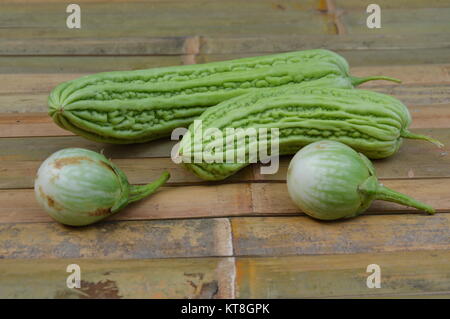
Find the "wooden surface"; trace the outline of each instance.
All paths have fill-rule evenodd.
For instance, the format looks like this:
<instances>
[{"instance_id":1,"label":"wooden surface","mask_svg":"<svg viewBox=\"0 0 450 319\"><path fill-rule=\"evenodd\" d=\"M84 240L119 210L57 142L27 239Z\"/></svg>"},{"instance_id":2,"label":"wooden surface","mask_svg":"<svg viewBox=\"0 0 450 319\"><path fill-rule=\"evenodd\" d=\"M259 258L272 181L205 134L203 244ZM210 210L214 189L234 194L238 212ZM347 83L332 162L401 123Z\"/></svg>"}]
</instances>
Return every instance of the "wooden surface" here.
<instances>
[{"instance_id":1,"label":"wooden surface","mask_svg":"<svg viewBox=\"0 0 450 319\"><path fill-rule=\"evenodd\" d=\"M382 7L382 29L367 29L365 7L373 1L349 0L276 0L224 1L214 0L78 1L82 10L82 30L70 30L65 27L65 4L55 0L8 0L1 5L0 17L0 195L0 298L292 298L450 298L450 24L450 2L442 0L422 1L418 0L376 1ZM433 216L391 203L375 202L363 217L337 222L318 222L307 217L292 204L287 194L285 176L290 157L282 157L279 171L273 175L261 175L257 164L249 167L222 183L205 183L171 161L169 154L175 141L162 140L139 145L117 146L90 142L57 127L46 114L48 93L57 83L95 72L198 63L319 47L331 49L345 56L351 65L351 74L359 76L381 74L401 78L401 85L380 81L363 84L363 88L391 94L407 104L413 117L412 130L435 137L446 145L441 149L422 141L405 141L399 152L390 158L373 162L384 184L434 206L438 213ZM39 164L52 153L65 147L82 147L103 152L125 171L132 183L141 184L153 180L166 168L172 176L168 184L151 197L136 203L106 221L84 228L66 227L52 221L34 200L33 179ZM73 263L80 265L82 272L81 289L66 288L66 266ZM370 263L381 266L381 289L368 289L366 268Z\"/></svg>"}]
</instances>

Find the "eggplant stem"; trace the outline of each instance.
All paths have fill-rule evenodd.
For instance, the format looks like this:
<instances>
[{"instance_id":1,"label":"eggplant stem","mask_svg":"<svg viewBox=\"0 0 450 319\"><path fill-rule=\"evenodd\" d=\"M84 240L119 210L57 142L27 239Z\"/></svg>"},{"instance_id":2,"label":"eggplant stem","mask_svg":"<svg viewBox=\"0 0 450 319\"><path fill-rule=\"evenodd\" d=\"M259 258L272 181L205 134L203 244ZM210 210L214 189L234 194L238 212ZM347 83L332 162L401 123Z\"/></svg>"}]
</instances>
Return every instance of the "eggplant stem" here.
<instances>
[{"instance_id":1,"label":"eggplant stem","mask_svg":"<svg viewBox=\"0 0 450 319\"><path fill-rule=\"evenodd\" d=\"M137 201L146 197L153 193L160 187L168 180L170 176L169 172L165 171L158 179L146 185L132 185L130 186L130 190L128 202L129 203Z\"/></svg>"},{"instance_id":2,"label":"eggplant stem","mask_svg":"<svg viewBox=\"0 0 450 319\"><path fill-rule=\"evenodd\" d=\"M416 200L406 195L393 190L380 184L375 178L369 177L364 183L360 185L358 189L362 192L370 196L373 196L373 199L387 201L392 202L422 210L430 214L434 214L435 212L434 208L426 204Z\"/></svg>"},{"instance_id":3,"label":"eggplant stem","mask_svg":"<svg viewBox=\"0 0 450 319\"><path fill-rule=\"evenodd\" d=\"M399 79L394 78L385 76L376 76L362 77L358 77L350 76L350 79L353 86L357 86L363 83L374 80L383 80L395 82L397 83L401 83L402 81Z\"/></svg>"}]
</instances>

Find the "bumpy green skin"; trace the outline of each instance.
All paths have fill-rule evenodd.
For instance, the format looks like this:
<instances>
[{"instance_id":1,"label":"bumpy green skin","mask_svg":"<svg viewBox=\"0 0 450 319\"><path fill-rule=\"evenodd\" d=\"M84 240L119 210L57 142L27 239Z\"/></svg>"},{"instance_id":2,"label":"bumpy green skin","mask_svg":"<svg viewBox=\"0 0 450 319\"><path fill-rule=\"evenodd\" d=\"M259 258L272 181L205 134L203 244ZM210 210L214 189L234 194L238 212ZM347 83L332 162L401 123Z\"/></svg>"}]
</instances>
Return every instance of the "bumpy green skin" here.
<instances>
[{"instance_id":1,"label":"bumpy green skin","mask_svg":"<svg viewBox=\"0 0 450 319\"><path fill-rule=\"evenodd\" d=\"M287 186L289 194L294 203L305 213L312 217L323 220L332 220L357 216L365 211L375 199L385 200L420 209L432 214L435 210L428 205L417 201L412 198L383 186L378 182L373 165L364 155L341 143L335 141L323 140L308 145L300 150L292 159L289 166L287 176Z\"/></svg>"},{"instance_id":2,"label":"bumpy green skin","mask_svg":"<svg viewBox=\"0 0 450 319\"><path fill-rule=\"evenodd\" d=\"M371 91L338 89L299 85L295 87L290 87L254 92L226 101L205 111L200 117L204 137L201 151L214 149L211 143L205 134L209 128L217 128L225 135L225 128L255 128L279 128L279 151L280 155L296 153L302 146L324 139L339 141L347 145L373 159L389 157L398 150L402 142L402 137L424 139L439 143L430 138L410 133L407 129L411 122L410 114L405 105L393 97ZM192 124L189 129L190 135L185 135L180 143L179 154L184 157L183 161L186 167L204 180L222 180L248 165L248 163L186 163L186 157L191 158L189 150L194 153L192 145L194 138L188 139L200 135L199 131ZM248 153L248 141L246 141L246 153ZM235 142L235 150L239 146Z\"/></svg>"},{"instance_id":3,"label":"bumpy green skin","mask_svg":"<svg viewBox=\"0 0 450 319\"><path fill-rule=\"evenodd\" d=\"M101 73L87 76L60 84L51 93L49 99L49 114L59 126L94 141L122 144L144 142L170 135L173 129L179 127L186 127L206 109L223 101L254 90L307 82L333 75L337 80L338 87L352 87L365 81L386 78L380 77L361 79L349 76L349 68L345 59L339 55L327 50L308 50L281 54L196 65L179 66L144 70Z\"/></svg>"}]
</instances>

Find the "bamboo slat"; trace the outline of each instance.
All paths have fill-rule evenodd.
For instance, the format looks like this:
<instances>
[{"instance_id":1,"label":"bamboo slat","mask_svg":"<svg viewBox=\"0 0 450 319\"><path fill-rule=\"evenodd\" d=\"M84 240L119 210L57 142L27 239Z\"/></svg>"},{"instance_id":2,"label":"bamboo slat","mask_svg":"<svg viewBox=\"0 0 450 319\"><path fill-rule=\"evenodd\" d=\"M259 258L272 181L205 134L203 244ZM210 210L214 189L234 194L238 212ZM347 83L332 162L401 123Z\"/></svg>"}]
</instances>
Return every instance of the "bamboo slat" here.
<instances>
[{"instance_id":1,"label":"bamboo slat","mask_svg":"<svg viewBox=\"0 0 450 319\"><path fill-rule=\"evenodd\" d=\"M236 263L236 297L241 298L382 298L412 298L416 297L429 298L448 298L450 284L449 280L450 268L448 261L450 257L450 251L426 251L371 254L334 255L312 256L249 258L237 258ZM369 289L366 284L367 278L371 273L366 273L367 265L376 264L381 267L381 288Z\"/></svg>"},{"instance_id":2,"label":"bamboo slat","mask_svg":"<svg viewBox=\"0 0 450 319\"><path fill-rule=\"evenodd\" d=\"M241 36L216 36L214 37L202 36L201 41L200 53L207 55L225 54L274 53L288 51L322 48L338 51L353 51L370 56L379 50L387 52L392 52L397 54L401 51L407 52L410 50L433 49L447 49L450 41L450 35L446 33L437 33L432 36L423 34L398 34L394 33L388 34L368 34L360 35L356 34L348 35L309 35L301 33L295 33L293 34L287 34L274 37L266 34L245 37Z\"/></svg>"},{"instance_id":3,"label":"bamboo slat","mask_svg":"<svg viewBox=\"0 0 450 319\"><path fill-rule=\"evenodd\" d=\"M432 84L438 85L450 82L450 64L434 64L430 65L409 65L387 66L367 66L351 67L351 73L355 76L362 76L387 75L401 79L403 85L412 84L422 84L426 87ZM77 73L0 73L0 80L3 84L0 90L0 94L17 94L21 93L26 94L48 93L59 83L77 78L87 74ZM359 87L378 86L395 86L392 82L380 81L370 81Z\"/></svg>"},{"instance_id":4,"label":"bamboo slat","mask_svg":"<svg viewBox=\"0 0 450 319\"><path fill-rule=\"evenodd\" d=\"M442 64L449 63L450 49L448 48L437 48L427 49L429 48L419 49L415 48L409 49L391 49L389 48L373 50L336 50L334 51L344 56L352 67L361 66L399 65L424 64ZM196 59L198 63L202 63L253 56L258 54L254 51L249 52L226 54L200 54ZM414 41L414 39L410 39L410 41Z\"/></svg>"},{"instance_id":5,"label":"bamboo slat","mask_svg":"<svg viewBox=\"0 0 450 319\"><path fill-rule=\"evenodd\" d=\"M111 217L110 220L137 220L222 217L231 216L282 216L287 215L300 216L301 212L289 198L285 183L236 183L231 184L188 186L164 187L148 198L132 204L120 213ZM0 200L3 204L0 208L0 223L49 222L50 218L34 199L34 191L30 189L0 190ZM450 212L450 199L448 195L450 187L450 179L412 179L410 180L384 180L382 184L411 196L432 206L439 212ZM368 210L367 214L396 214L408 212L422 216L424 213L411 208L388 202L375 201Z\"/></svg>"},{"instance_id":6,"label":"bamboo slat","mask_svg":"<svg viewBox=\"0 0 450 319\"><path fill-rule=\"evenodd\" d=\"M450 37L447 33L436 33L431 37L427 34L392 34L336 35L318 34L310 35L298 32L290 34L275 35L267 34L256 34L249 36L239 36L238 34L209 36L202 32L198 35L188 36L153 37L146 35L140 36L113 37L76 37L72 35L64 38L39 37L39 40L33 39L11 39L5 38L0 40L0 55L32 56L41 55L75 55L79 56L86 55L104 56L115 55L164 55L207 54L244 54L249 53L262 54L309 49L324 48L343 51L361 51L371 55L371 51L384 50L395 52L400 50L441 49L448 48Z\"/></svg>"},{"instance_id":7,"label":"bamboo slat","mask_svg":"<svg viewBox=\"0 0 450 319\"><path fill-rule=\"evenodd\" d=\"M159 177L164 170L168 170L171 175L168 184L182 185L185 184L213 184L204 181L180 165L175 163L169 158L136 158L132 159L117 159L113 162L120 167L126 174L131 184L145 184ZM17 189L24 188L32 188L35 176L38 169L42 162L40 161L0 161L0 189L11 188ZM253 173L254 167L248 167L229 178L226 182L238 182L255 180Z\"/></svg>"},{"instance_id":8,"label":"bamboo slat","mask_svg":"<svg viewBox=\"0 0 450 319\"><path fill-rule=\"evenodd\" d=\"M444 212L450 211L450 197L447 195L450 190L449 179L387 179L380 181L386 186L429 204L439 211ZM285 183L252 183L251 186L253 205L253 211L262 214L272 214L275 212L282 214L296 214L299 210L290 199L287 191L287 187ZM370 212L385 212L389 213L409 211L416 212L415 209L399 205L394 203L381 201L375 201L368 210Z\"/></svg>"},{"instance_id":9,"label":"bamboo slat","mask_svg":"<svg viewBox=\"0 0 450 319\"><path fill-rule=\"evenodd\" d=\"M11 112L7 113L0 113L0 137L39 137L62 136L70 136L75 135L71 132L63 129L56 125L48 114L43 112L28 112L14 113ZM410 106L409 108L413 121L410 127L411 129L422 128L448 128L450 121L450 102L443 104L438 104Z\"/></svg>"},{"instance_id":10,"label":"bamboo slat","mask_svg":"<svg viewBox=\"0 0 450 319\"><path fill-rule=\"evenodd\" d=\"M186 257L227 256L232 256L230 224L228 219L191 219L192 220L160 221L147 221L111 222L98 224L85 228L68 227L55 223L46 223L0 224L0 253L1 259L48 259L79 258L100 259L136 259Z\"/></svg>"},{"instance_id":11,"label":"bamboo slat","mask_svg":"<svg viewBox=\"0 0 450 319\"><path fill-rule=\"evenodd\" d=\"M103 153L109 158L131 158L154 157L169 157L173 146L179 141L174 141L161 139L148 143L134 144L130 144L125 147L123 145L96 143L77 136L63 136L59 137L11 138L6 138L0 139L0 160L43 160L54 152L63 148L78 147L89 149ZM23 147L20 152L18 147Z\"/></svg>"},{"instance_id":12,"label":"bamboo slat","mask_svg":"<svg viewBox=\"0 0 450 319\"><path fill-rule=\"evenodd\" d=\"M30 57L22 56L0 56L0 73L17 74L25 73L28 74L38 73L39 74L44 73L49 74L54 73L59 75L65 73L72 73L81 74L111 71L132 70L187 64L192 64L194 60L190 55L168 55L166 56L67 56L34 56Z\"/></svg>"},{"instance_id":13,"label":"bamboo slat","mask_svg":"<svg viewBox=\"0 0 450 319\"><path fill-rule=\"evenodd\" d=\"M43 160L53 153L63 148L74 147L79 147L101 152L109 158L131 158L154 157L170 157L172 149L179 141L166 139L161 139L146 143L122 145L116 144L107 144L94 142L78 136L58 136L54 137L35 137L31 138L17 137L6 138L0 139L0 160L13 160L17 161L34 160ZM415 149L420 148L421 150L445 156L448 145L443 148L439 148L429 142L413 140L405 140L401 150ZM449 131L447 128L425 129L418 128L413 130L415 133L428 135L440 140L444 143L449 140Z\"/></svg>"},{"instance_id":14,"label":"bamboo slat","mask_svg":"<svg viewBox=\"0 0 450 319\"><path fill-rule=\"evenodd\" d=\"M289 217L243 217L231 219L231 227L228 219L218 218L139 221L104 222L89 227L79 228L66 227L56 223L14 223L0 224L0 255L2 259L46 259L50 258L127 259L189 257L226 256L278 256L377 253L384 252L450 249L450 214L439 214L432 216L412 214L400 215L366 215L350 220L335 222L320 222L305 216Z\"/></svg>"},{"instance_id":15,"label":"bamboo slat","mask_svg":"<svg viewBox=\"0 0 450 319\"><path fill-rule=\"evenodd\" d=\"M273 35L291 33L300 31L310 34L332 34L336 32L330 17L316 8L317 1L310 1L301 3L291 0L283 0L273 4L270 0L242 2L238 0L224 1L206 1L197 0L188 2L184 1L165 1L110 3L80 3L82 18L81 29L74 30L66 27L65 19L69 15L65 13L67 3L35 3L19 4L9 3L3 4L0 14L0 38L7 39L18 39L38 37L66 38L71 37L99 37L103 38L114 37L142 36L161 37L208 35L251 35L264 33ZM127 23L117 23L117 21L127 21Z\"/></svg>"},{"instance_id":16,"label":"bamboo slat","mask_svg":"<svg viewBox=\"0 0 450 319\"><path fill-rule=\"evenodd\" d=\"M366 20L369 15L365 10L346 10L339 18L344 25L347 34L353 34L406 34L439 34L448 33L449 29L448 23L450 16L450 6L437 8L410 8L407 4L407 7L396 9L391 9L381 8L381 28L375 28L371 29L367 27Z\"/></svg>"},{"instance_id":17,"label":"bamboo slat","mask_svg":"<svg viewBox=\"0 0 450 319\"><path fill-rule=\"evenodd\" d=\"M386 0L378 0L377 3L381 8L386 9L404 9L435 8L446 8L450 7L448 1L444 0L430 0L426 1L418 0L398 0L394 1ZM369 0L332 0L335 2L335 6L340 9L351 10L359 10L366 9L369 4L374 3Z\"/></svg>"},{"instance_id":18,"label":"bamboo slat","mask_svg":"<svg viewBox=\"0 0 450 319\"><path fill-rule=\"evenodd\" d=\"M50 260L0 260L0 282L2 287L0 297L5 298L196 298L287 298L376 298L444 298L450 296L448 279L449 269L447 262L449 255L448 251L423 252L422 251L393 253L308 256L273 257L256 258L248 257L236 258L236 270L234 258L191 258L169 259L121 260L56 259ZM66 289L67 269L68 264L78 264L81 269L81 289ZM381 289L369 289L366 284L367 278L370 274L365 271L369 264L378 264L381 269ZM234 276L236 271L236 287L234 287ZM25 284L17 286L19 281Z\"/></svg>"},{"instance_id":19,"label":"bamboo slat","mask_svg":"<svg viewBox=\"0 0 450 319\"><path fill-rule=\"evenodd\" d=\"M225 184L214 186L195 186L173 187L164 187L147 199L132 204L125 209L119 214L110 217L110 219L117 220L137 220L183 218L192 218L226 216L235 216L252 214L252 206L250 188L248 184ZM34 198L34 190L6 190L0 192L0 197L3 201L0 211L0 223L37 222L49 222L52 220L37 203Z\"/></svg>"},{"instance_id":20,"label":"bamboo slat","mask_svg":"<svg viewBox=\"0 0 450 319\"><path fill-rule=\"evenodd\" d=\"M432 216L428 216L416 214L404 214L402 215L365 215L353 219L334 222L322 222L306 217L276 217L232 218L233 244L235 255L240 256L274 256L371 253L402 251L431 250L450 250L450 214L439 214Z\"/></svg>"},{"instance_id":21,"label":"bamboo slat","mask_svg":"<svg viewBox=\"0 0 450 319\"><path fill-rule=\"evenodd\" d=\"M386 159L373 161L379 178L384 179L450 178L450 158L448 154L448 146L443 149L437 148L433 145L424 142L406 141L398 153ZM164 144L148 147L156 153L145 154L134 153L135 157L128 157L125 153L117 153L109 152L105 153L109 158L113 157L113 161L125 172L131 184L144 184L158 177L163 170L169 170L171 177L168 184L193 184L206 183L187 170L181 165L175 164L169 156L169 148L165 149ZM0 189L8 189L29 188L33 187L35 175L44 158L36 158L37 154L26 154L33 157L10 154L3 154L0 164ZM279 170L274 174L268 174L262 175L260 172L261 164L255 164L248 167L228 178L225 182L241 182L256 181L261 182L276 181L285 182L288 166L292 156L281 156L279 164ZM432 130L431 135L440 140L446 145L450 145L450 135L443 129L438 135L436 130ZM79 145L61 144L61 148ZM136 146L132 146L129 151L136 150ZM164 157L153 157L159 155ZM124 154L124 158L119 158Z\"/></svg>"},{"instance_id":22,"label":"bamboo slat","mask_svg":"<svg viewBox=\"0 0 450 319\"><path fill-rule=\"evenodd\" d=\"M10 39L0 39L0 55L28 56L45 55L55 56L56 55L78 56L89 55L99 56L138 55L179 55L196 54L198 50L198 45L192 46L192 43L198 42L198 37L185 37L181 36L173 37L149 37L144 35L140 37L124 36L126 37L100 37L84 38L70 37L68 33L66 38L45 38L41 37L21 39L14 38Z\"/></svg>"},{"instance_id":23,"label":"bamboo slat","mask_svg":"<svg viewBox=\"0 0 450 319\"><path fill-rule=\"evenodd\" d=\"M232 258L181 258L179 259L151 259L129 260L118 259L114 260L82 259L22 260L0 260L0 298L32 298L83 299L150 298L154 299L167 298L185 298L189 299L206 298L234 298L233 275L234 263ZM71 273L66 272L67 265L75 264L79 266L81 271L81 288L68 289L66 283L67 278Z\"/></svg>"},{"instance_id":24,"label":"bamboo slat","mask_svg":"<svg viewBox=\"0 0 450 319\"><path fill-rule=\"evenodd\" d=\"M361 87L392 95L401 100L409 107L419 105L446 104L450 104L450 89L446 83L427 84L387 85L382 86L373 84L366 84ZM50 90L46 92L38 93L10 93L0 94L0 113L47 112L48 108L47 103L48 97Z\"/></svg>"}]
</instances>

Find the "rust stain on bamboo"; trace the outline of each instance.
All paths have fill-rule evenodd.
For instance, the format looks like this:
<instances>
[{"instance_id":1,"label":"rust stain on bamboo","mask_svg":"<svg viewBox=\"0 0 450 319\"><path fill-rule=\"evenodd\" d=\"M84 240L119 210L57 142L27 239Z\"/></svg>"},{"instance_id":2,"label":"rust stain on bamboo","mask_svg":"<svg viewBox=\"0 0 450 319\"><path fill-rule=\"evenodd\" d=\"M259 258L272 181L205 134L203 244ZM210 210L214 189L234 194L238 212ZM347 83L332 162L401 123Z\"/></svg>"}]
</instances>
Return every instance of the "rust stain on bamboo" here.
<instances>
[{"instance_id":1,"label":"rust stain on bamboo","mask_svg":"<svg viewBox=\"0 0 450 319\"><path fill-rule=\"evenodd\" d=\"M216 297L219 291L219 285L217 280L215 280L204 282L203 281L205 274L200 272L192 273L186 273L182 274L186 277L186 283L194 289L194 298L203 299L211 299Z\"/></svg>"},{"instance_id":2,"label":"rust stain on bamboo","mask_svg":"<svg viewBox=\"0 0 450 319\"><path fill-rule=\"evenodd\" d=\"M80 290L88 296L81 296L82 299L93 298L120 299L119 290L115 281L110 280L106 280L100 281L95 283L81 280L81 285Z\"/></svg>"},{"instance_id":3,"label":"rust stain on bamboo","mask_svg":"<svg viewBox=\"0 0 450 319\"><path fill-rule=\"evenodd\" d=\"M317 10L322 13L326 13L328 10L328 5L327 0L320 0L318 3Z\"/></svg>"},{"instance_id":4,"label":"rust stain on bamboo","mask_svg":"<svg viewBox=\"0 0 450 319\"><path fill-rule=\"evenodd\" d=\"M202 283L199 294L196 297L200 299L211 299L215 298L218 292L219 288L217 280L214 280L210 282Z\"/></svg>"},{"instance_id":5,"label":"rust stain on bamboo","mask_svg":"<svg viewBox=\"0 0 450 319\"><path fill-rule=\"evenodd\" d=\"M81 299L120 299L124 296L119 295L119 290L116 282L112 280L106 279L95 282L80 280L80 288L76 288L69 290L59 290L55 292L54 298L59 299L64 299L77 297Z\"/></svg>"},{"instance_id":6,"label":"rust stain on bamboo","mask_svg":"<svg viewBox=\"0 0 450 319\"><path fill-rule=\"evenodd\" d=\"M273 8L277 10L282 10L282 11L286 10L286 7L279 3L272 3L272 8Z\"/></svg>"},{"instance_id":7,"label":"rust stain on bamboo","mask_svg":"<svg viewBox=\"0 0 450 319\"><path fill-rule=\"evenodd\" d=\"M148 258L218 256L223 254L222 244L216 243L215 232L218 232L217 228L223 226L221 222L215 219L196 220L121 222L104 222L84 228L68 227L55 223L5 224L0 224L0 258L95 258ZM198 282L196 278L187 276L186 278ZM187 273L196 273L191 271Z\"/></svg>"}]
</instances>

